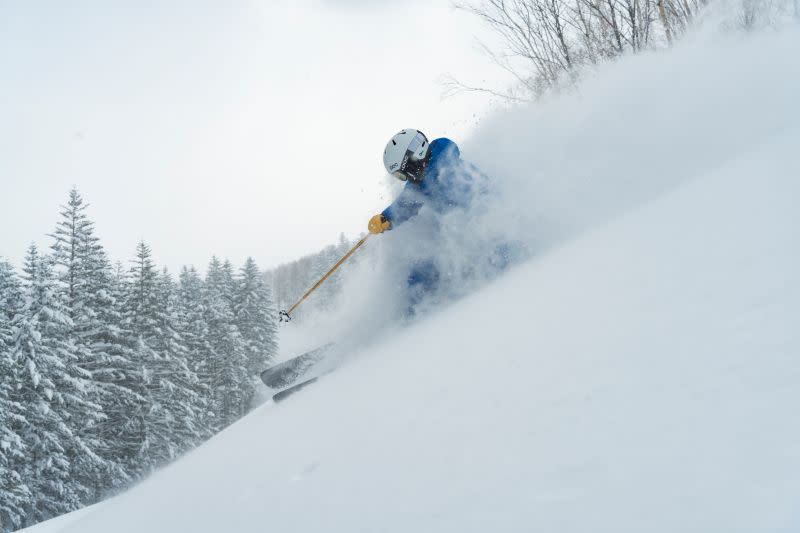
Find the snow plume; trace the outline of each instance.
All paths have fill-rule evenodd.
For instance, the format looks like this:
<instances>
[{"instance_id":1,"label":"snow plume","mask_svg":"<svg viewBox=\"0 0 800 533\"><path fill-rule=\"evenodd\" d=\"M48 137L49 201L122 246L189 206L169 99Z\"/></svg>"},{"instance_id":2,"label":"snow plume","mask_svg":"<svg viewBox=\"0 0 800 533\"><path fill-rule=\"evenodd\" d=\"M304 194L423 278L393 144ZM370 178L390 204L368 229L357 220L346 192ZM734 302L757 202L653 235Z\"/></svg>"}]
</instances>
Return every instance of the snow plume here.
<instances>
[{"instance_id":1,"label":"snow plume","mask_svg":"<svg viewBox=\"0 0 800 533\"><path fill-rule=\"evenodd\" d=\"M453 139L461 146L462 157L489 175L495 194L487 204L469 213L456 210L442 217L440 239L432 243L419 238L433 222L424 209L417 218L392 231L370 239L353 264L348 265L338 300L331 313L317 318L312 329L325 339L362 339L402 315L404 282L411 260L433 255L446 278L443 297L463 295L493 276L487 262L498 243L525 243L528 254L534 257L710 171L720 167L747 147L757 146L800 122L800 62L791 50L800 50L800 32L796 25L780 30L751 33L717 31L722 24L735 18L735 10L714 15L716 23L707 30L697 32L672 49L632 56L602 67L575 90L527 107L517 107L489 118L469 139Z\"/></svg>"},{"instance_id":2,"label":"snow plume","mask_svg":"<svg viewBox=\"0 0 800 533\"><path fill-rule=\"evenodd\" d=\"M511 235L524 238L534 250L551 246L716 168L748 146L755 146L800 121L800 64L795 53L786 52L800 49L800 35L797 25L784 31L755 34L696 34L671 50L638 55L604 67L572 93L554 97L528 108L511 110L488 121L464 145L463 152L497 181L503 192L493 211Z\"/></svg>"}]
</instances>

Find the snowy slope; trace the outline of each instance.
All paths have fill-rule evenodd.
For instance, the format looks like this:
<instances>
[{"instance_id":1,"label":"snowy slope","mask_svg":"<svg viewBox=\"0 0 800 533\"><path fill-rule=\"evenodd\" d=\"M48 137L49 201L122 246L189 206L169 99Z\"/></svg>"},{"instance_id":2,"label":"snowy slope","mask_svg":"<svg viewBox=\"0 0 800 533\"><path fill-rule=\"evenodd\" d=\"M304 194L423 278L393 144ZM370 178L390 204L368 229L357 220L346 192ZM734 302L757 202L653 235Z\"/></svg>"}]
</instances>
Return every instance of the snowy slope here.
<instances>
[{"instance_id":1,"label":"snowy slope","mask_svg":"<svg viewBox=\"0 0 800 533\"><path fill-rule=\"evenodd\" d=\"M767 128L732 150L716 145L697 173L598 222L574 237L551 247L498 281L414 326L392 332L379 344L354 355L346 366L280 405L266 404L194 452L128 492L52 531L78 532L361 531L409 532L572 531L799 531L800 525L800 220L796 204L800 198L800 108L788 106L779 127ZM796 35L766 44L771 52L783 49L774 43L799 43ZM765 84L781 81L783 73L777 68Z\"/></svg>"}]
</instances>

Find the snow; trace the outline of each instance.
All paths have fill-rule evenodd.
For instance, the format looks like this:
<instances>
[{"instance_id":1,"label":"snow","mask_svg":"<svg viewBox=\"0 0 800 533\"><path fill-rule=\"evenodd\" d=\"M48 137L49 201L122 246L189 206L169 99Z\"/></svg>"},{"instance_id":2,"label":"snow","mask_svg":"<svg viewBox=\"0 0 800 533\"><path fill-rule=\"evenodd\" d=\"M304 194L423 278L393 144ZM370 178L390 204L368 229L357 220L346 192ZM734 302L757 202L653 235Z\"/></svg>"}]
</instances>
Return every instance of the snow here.
<instances>
[{"instance_id":1,"label":"snow","mask_svg":"<svg viewBox=\"0 0 800 533\"><path fill-rule=\"evenodd\" d=\"M47 521L25 529L19 530L19 533L56 533L60 531L67 525L76 521L92 512L97 510L101 506L106 504L100 503L90 506L68 513L62 515Z\"/></svg>"},{"instance_id":2,"label":"snow","mask_svg":"<svg viewBox=\"0 0 800 533\"><path fill-rule=\"evenodd\" d=\"M666 107L646 132L649 142L662 147L673 139L680 150L655 161L636 161L643 187L623 198L606 189L593 200L602 203L590 217L564 218L603 185L590 181L573 204L565 191L576 191L581 146L570 146L565 189L545 191L555 205L538 207L537 217L555 232L540 236L547 245L535 257L488 286L413 325L384 333L384 339L356 352L342 368L280 404L267 403L201 447L124 494L63 525L42 524L48 532L301 531L469 532L474 531L756 532L800 530L800 365L800 218L795 204L800 197L800 106L798 102L800 33L793 28L714 46L704 42L665 54L624 60L587 86L597 87L644 72L651 63L667 69L649 96ZM513 116L502 118L478 134L511 155L491 170L521 179L520 154L507 147L501 133L504 119L512 132L524 127ZM567 96L552 105L578 113L604 105L609 118L632 100L601 92ZM603 174L619 168L604 184L621 192L631 174L622 155L604 154ZM574 143L612 151L615 141L602 138L597 127L576 119L572 122L594 131L575 130ZM694 89L702 100L717 92L725 103L740 102L763 110L733 107L705 112L692 98ZM737 115L756 124L737 133L730 130ZM641 86L617 86L617 91L638 99ZM673 116L680 116L686 138L677 137ZM569 122L560 126L550 143L565 138ZM656 186L647 188L647 169L658 175ZM661 168L685 171L673 177ZM566 158L566 148L549 156Z\"/></svg>"}]
</instances>

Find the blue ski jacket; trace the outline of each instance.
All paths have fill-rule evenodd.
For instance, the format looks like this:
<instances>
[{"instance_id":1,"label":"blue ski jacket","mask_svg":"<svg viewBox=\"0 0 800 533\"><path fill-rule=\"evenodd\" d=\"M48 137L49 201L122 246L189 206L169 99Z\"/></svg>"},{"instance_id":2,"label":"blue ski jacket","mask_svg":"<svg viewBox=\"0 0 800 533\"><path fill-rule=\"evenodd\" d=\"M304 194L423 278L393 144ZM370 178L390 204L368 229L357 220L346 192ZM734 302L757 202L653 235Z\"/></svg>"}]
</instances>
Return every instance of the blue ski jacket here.
<instances>
[{"instance_id":1,"label":"blue ski jacket","mask_svg":"<svg viewBox=\"0 0 800 533\"><path fill-rule=\"evenodd\" d=\"M446 138L437 138L430 143L431 158L429 162L422 182L418 184L408 182L401 193L392 204L383 211L382 215L391 223L391 227L395 228L416 215L424 204L438 213L442 214L456 207L468 208L476 195L486 193L486 185L479 172L460 158L460 150L454 142Z\"/></svg>"}]
</instances>

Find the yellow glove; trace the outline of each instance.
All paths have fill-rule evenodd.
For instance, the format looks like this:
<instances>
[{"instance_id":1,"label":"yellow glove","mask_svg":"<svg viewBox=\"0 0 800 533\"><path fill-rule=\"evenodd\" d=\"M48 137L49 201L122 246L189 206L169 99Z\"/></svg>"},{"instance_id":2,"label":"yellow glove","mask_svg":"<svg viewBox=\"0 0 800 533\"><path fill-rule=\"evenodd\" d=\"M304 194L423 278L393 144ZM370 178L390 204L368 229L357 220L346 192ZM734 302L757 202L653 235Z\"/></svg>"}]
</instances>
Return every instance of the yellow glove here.
<instances>
[{"instance_id":1,"label":"yellow glove","mask_svg":"<svg viewBox=\"0 0 800 533\"><path fill-rule=\"evenodd\" d=\"M391 229L391 225L390 221L385 218L382 214L377 214L371 218L368 224L368 229L370 233L374 234L378 234L382 233L387 230Z\"/></svg>"}]
</instances>

